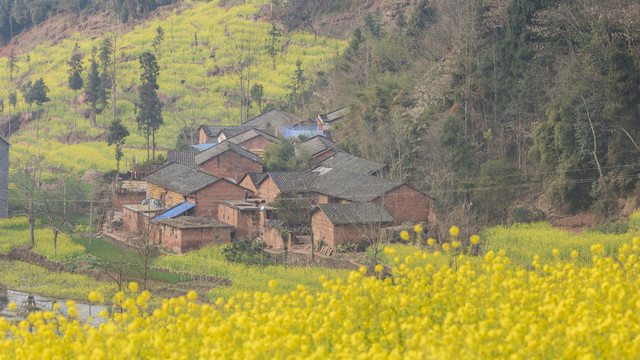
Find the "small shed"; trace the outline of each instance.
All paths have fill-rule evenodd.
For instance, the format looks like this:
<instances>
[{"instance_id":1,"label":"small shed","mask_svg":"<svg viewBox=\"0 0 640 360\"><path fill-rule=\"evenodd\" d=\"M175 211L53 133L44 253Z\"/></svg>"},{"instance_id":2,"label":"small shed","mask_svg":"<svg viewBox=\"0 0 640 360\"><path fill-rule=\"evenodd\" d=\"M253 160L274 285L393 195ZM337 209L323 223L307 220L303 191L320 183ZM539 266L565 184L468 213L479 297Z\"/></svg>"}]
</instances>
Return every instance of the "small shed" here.
<instances>
[{"instance_id":1,"label":"small shed","mask_svg":"<svg viewBox=\"0 0 640 360\"><path fill-rule=\"evenodd\" d=\"M394 221L392 217L381 203L350 203L346 204L338 203L332 204L319 204L312 212L312 229L316 244L322 241L332 248L335 248L340 245L351 244L366 244L372 242L376 237L380 236L380 229L392 225Z\"/></svg>"},{"instance_id":2,"label":"small shed","mask_svg":"<svg viewBox=\"0 0 640 360\"><path fill-rule=\"evenodd\" d=\"M209 244L223 244L231 242L231 234L233 230L233 226L211 218L184 216L159 220L153 222L153 241L159 244L178 253L182 253L202 247Z\"/></svg>"},{"instance_id":3,"label":"small shed","mask_svg":"<svg viewBox=\"0 0 640 360\"><path fill-rule=\"evenodd\" d=\"M264 228L265 221L273 218L273 208L263 204L259 199L253 201L233 200L221 201L218 206L218 219L235 227L235 238L240 238L251 237L262 232Z\"/></svg>"}]
</instances>

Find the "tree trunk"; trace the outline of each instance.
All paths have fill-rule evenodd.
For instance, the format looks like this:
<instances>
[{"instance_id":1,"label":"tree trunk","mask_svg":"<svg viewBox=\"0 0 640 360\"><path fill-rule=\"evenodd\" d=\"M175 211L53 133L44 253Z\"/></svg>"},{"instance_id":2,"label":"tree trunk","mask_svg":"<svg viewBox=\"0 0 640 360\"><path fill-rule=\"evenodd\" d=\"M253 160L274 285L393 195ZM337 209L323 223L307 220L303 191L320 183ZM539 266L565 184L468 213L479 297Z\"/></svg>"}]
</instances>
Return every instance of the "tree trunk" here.
<instances>
[{"instance_id":1,"label":"tree trunk","mask_svg":"<svg viewBox=\"0 0 640 360\"><path fill-rule=\"evenodd\" d=\"M155 129L153 129L152 132L152 157L154 161L155 159L155 150L156 146L155 137Z\"/></svg>"},{"instance_id":2,"label":"tree trunk","mask_svg":"<svg viewBox=\"0 0 640 360\"><path fill-rule=\"evenodd\" d=\"M54 254L58 253L57 252L57 244L58 230L54 230L53 232L54 236L53 238L54 246Z\"/></svg>"}]
</instances>

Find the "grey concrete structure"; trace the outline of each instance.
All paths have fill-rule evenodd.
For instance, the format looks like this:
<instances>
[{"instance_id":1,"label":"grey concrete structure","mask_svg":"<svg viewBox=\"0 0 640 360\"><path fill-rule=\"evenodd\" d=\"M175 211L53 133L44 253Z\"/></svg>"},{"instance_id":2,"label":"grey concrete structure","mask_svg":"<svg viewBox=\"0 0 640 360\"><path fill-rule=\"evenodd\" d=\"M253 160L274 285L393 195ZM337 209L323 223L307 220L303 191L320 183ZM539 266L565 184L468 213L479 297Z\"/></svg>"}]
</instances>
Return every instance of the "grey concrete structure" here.
<instances>
[{"instance_id":1,"label":"grey concrete structure","mask_svg":"<svg viewBox=\"0 0 640 360\"><path fill-rule=\"evenodd\" d=\"M11 145L5 138L0 135L0 218L4 218L8 217L8 186L9 174L8 176L9 168L9 149Z\"/></svg>"}]
</instances>

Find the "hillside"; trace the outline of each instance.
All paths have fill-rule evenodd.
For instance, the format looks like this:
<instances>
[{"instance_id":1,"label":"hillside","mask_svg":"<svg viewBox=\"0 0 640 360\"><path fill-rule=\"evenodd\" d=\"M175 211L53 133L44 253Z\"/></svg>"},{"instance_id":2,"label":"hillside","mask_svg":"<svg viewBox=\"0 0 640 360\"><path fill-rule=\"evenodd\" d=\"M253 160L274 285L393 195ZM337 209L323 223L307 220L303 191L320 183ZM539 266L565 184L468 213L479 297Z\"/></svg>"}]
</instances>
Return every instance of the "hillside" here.
<instances>
[{"instance_id":1,"label":"hillside","mask_svg":"<svg viewBox=\"0 0 640 360\"><path fill-rule=\"evenodd\" d=\"M290 81L298 60L310 83L315 79L317 72L328 69L330 59L338 54L344 46L344 41L314 36L305 32L284 33L277 44L282 50L277 53L273 70L273 59L266 53L265 44L271 24L258 19L261 1L225 8L216 1L206 3L187 1L178 6L159 9L154 18L126 32L127 28L120 28L121 33L108 33L104 35L116 41L116 114L127 126L131 134L126 140L124 152L130 163L136 156L140 162L147 157L142 148L146 144L144 136L135 123L135 104L138 100L137 90L140 76L138 57L143 51L153 51L151 41L156 35L156 28L163 27L164 39L156 54L159 60L159 96L165 105L163 111L164 124L155 135L159 150L173 148L183 128L187 137L200 125L207 123L237 124L241 121L238 62L249 62L250 67L243 75L243 84L261 84L264 89L263 102L278 106L284 103ZM88 103L78 104L76 125L74 130L74 93L68 86L68 62L76 42L84 56L83 61L85 84L93 46L99 49L104 37L96 37L96 29L76 33L61 41L64 31L51 37L31 50L17 54L17 65L13 74L13 82L9 88L8 57L0 58L0 83L5 84L1 98L6 98L10 90L16 91L18 100L16 107L5 106L1 123L3 131L7 131L8 110L15 114L37 109L28 107L19 89L27 80L35 81L42 77L48 88L51 101L43 104L44 112L40 120L21 121L19 129L13 119L10 139L15 153L37 153L37 143L48 164L77 173L93 168L105 171L115 168L114 152L105 145L106 128L113 117L111 99L92 124ZM22 44L40 32L55 33L58 29L48 22L33 33L24 35L14 42ZM241 116L244 121L259 114L258 106L253 106ZM103 19L107 29L110 21Z\"/></svg>"}]
</instances>

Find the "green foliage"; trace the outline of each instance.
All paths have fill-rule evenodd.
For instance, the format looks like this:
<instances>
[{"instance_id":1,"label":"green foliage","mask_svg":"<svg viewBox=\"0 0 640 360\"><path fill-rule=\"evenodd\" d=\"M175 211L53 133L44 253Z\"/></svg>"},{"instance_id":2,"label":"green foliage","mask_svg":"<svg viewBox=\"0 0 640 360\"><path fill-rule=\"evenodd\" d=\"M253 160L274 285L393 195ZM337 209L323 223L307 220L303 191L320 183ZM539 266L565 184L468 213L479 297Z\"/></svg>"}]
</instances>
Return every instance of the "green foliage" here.
<instances>
[{"instance_id":1,"label":"green foliage","mask_svg":"<svg viewBox=\"0 0 640 360\"><path fill-rule=\"evenodd\" d=\"M247 265L264 265L269 263L268 256L265 260L264 250L266 246L264 242L246 238L244 239L238 239L222 247L222 253L229 262L240 263Z\"/></svg>"},{"instance_id":2,"label":"green foliage","mask_svg":"<svg viewBox=\"0 0 640 360\"><path fill-rule=\"evenodd\" d=\"M477 201L478 206L484 210L494 220L502 217L506 217L506 212L509 205L517 196L520 191L519 185L523 183L524 179L520 170L505 160L491 160L482 164L480 168L480 177L476 184L474 191L474 197Z\"/></svg>"},{"instance_id":3,"label":"green foliage","mask_svg":"<svg viewBox=\"0 0 640 360\"><path fill-rule=\"evenodd\" d=\"M266 146L264 153L264 162L266 171L291 171L297 167L295 153L295 149L294 145L290 139L280 138L279 140Z\"/></svg>"},{"instance_id":4,"label":"green foliage","mask_svg":"<svg viewBox=\"0 0 640 360\"><path fill-rule=\"evenodd\" d=\"M535 208L532 210L523 206L519 206L513 210L511 215L514 222L519 223L532 223L545 221L545 214L539 209Z\"/></svg>"},{"instance_id":5,"label":"green foliage","mask_svg":"<svg viewBox=\"0 0 640 360\"><path fill-rule=\"evenodd\" d=\"M473 169L475 162L473 148L470 141L465 135L462 122L458 117L453 116L449 116L443 121L439 136L439 145L447 151L446 162L449 168L460 177L464 178Z\"/></svg>"}]
</instances>

